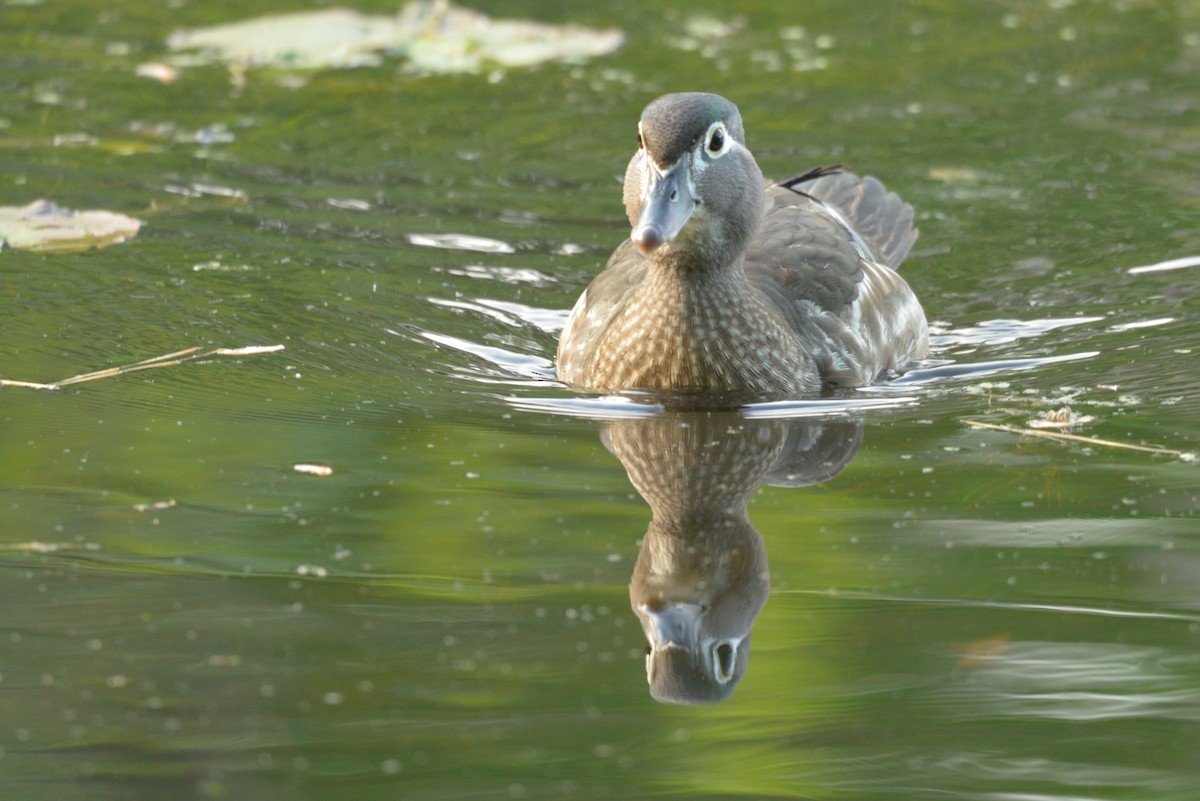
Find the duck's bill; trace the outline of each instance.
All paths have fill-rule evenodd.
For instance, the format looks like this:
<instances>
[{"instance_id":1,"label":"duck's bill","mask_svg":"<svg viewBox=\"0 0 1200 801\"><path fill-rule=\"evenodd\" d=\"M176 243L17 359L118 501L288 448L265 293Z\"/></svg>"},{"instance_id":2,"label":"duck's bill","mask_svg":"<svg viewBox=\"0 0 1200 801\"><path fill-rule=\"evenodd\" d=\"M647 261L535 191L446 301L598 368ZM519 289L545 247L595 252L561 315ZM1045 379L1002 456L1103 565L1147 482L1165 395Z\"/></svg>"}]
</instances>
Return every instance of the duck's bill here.
<instances>
[{"instance_id":1,"label":"duck's bill","mask_svg":"<svg viewBox=\"0 0 1200 801\"><path fill-rule=\"evenodd\" d=\"M688 166L685 158L664 174L652 169L648 170L649 180L640 216L631 234L631 239L642 253L648 255L662 245L673 240L686 223L695 208L695 203L688 185Z\"/></svg>"}]
</instances>

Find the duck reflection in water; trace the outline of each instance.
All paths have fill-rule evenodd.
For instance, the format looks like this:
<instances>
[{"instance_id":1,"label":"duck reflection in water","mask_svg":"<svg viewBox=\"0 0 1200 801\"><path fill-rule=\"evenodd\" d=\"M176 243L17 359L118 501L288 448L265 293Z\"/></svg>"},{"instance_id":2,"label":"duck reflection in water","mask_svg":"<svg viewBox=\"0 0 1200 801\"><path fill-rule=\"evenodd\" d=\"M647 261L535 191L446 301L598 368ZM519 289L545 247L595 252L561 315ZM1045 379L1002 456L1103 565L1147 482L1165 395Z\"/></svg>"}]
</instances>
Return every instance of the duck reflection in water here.
<instances>
[{"instance_id":1,"label":"duck reflection in water","mask_svg":"<svg viewBox=\"0 0 1200 801\"><path fill-rule=\"evenodd\" d=\"M862 422L843 420L819 422L746 418L734 412L669 412L658 416L617 421L604 433L605 444L622 462L634 487L651 507L652 515L630 582L630 601L648 640L646 668L651 695L658 701L689 704L719 701L729 697L747 669L752 625L765 604L771 586L764 540L749 519L747 504L760 484L797 487L820 483L838 474L854 457L862 441Z\"/></svg>"}]
</instances>

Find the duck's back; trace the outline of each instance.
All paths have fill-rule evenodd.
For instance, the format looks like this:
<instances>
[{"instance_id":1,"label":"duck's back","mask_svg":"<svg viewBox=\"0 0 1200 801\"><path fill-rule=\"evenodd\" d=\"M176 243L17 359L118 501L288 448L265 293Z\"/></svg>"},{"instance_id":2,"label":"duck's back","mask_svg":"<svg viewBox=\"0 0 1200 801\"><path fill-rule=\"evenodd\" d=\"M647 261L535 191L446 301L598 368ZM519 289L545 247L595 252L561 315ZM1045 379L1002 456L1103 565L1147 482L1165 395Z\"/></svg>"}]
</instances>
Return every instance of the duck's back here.
<instances>
[{"instance_id":1,"label":"duck's back","mask_svg":"<svg viewBox=\"0 0 1200 801\"><path fill-rule=\"evenodd\" d=\"M909 252L919 233L913 226L914 215L912 207L872 176L861 178L838 167L814 169L774 183L767 191L779 199L776 205L803 205L807 199L815 199L836 210L872 253L875 260L896 270Z\"/></svg>"},{"instance_id":2,"label":"duck's back","mask_svg":"<svg viewBox=\"0 0 1200 801\"><path fill-rule=\"evenodd\" d=\"M770 185L766 190L771 203L745 257L746 276L784 317L816 359L819 372L826 386L860 386L889 371L902 370L906 363L927 354L928 340L924 314L913 292L895 271L916 240L912 208L873 177L862 178L835 168L820 168Z\"/></svg>"}]
</instances>

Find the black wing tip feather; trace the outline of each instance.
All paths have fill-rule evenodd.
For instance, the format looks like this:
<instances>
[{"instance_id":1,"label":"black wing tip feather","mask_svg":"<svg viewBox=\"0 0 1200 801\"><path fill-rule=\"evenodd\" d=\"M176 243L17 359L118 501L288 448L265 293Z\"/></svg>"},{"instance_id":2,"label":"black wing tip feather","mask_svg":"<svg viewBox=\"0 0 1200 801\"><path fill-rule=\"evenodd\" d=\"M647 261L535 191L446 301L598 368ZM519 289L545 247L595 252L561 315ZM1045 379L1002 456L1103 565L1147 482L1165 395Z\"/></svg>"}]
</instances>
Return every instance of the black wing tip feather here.
<instances>
[{"instance_id":1,"label":"black wing tip feather","mask_svg":"<svg viewBox=\"0 0 1200 801\"><path fill-rule=\"evenodd\" d=\"M777 181L776 185L795 191L799 194L807 194L796 188L801 184L829 175L835 175L844 172L844 167L840 164L814 167L806 171Z\"/></svg>"}]
</instances>

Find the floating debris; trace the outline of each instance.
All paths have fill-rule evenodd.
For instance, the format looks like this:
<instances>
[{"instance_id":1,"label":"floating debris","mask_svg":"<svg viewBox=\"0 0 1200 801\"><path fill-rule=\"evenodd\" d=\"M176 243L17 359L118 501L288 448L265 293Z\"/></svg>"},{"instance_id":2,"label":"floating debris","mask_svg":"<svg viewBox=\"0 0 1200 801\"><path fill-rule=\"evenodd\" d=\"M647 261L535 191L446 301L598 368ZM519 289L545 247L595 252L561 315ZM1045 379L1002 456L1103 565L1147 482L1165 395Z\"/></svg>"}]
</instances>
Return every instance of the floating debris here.
<instances>
[{"instance_id":1,"label":"floating debris","mask_svg":"<svg viewBox=\"0 0 1200 801\"><path fill-rule=\"evenodd\" d=\"M982 177L978 171L971 168L963 167L946 166L930 168L926 173L929 179L950 185L967 184L976 184L980 182Z\"/></svg>"},{"instance_id":2,"label":"floating debris","mask_svg":"<svg viewBox=\"0 0 1200 801\"><path fill-rule=\"evenodd\" d=\"M345 8L269 15L224 25L178 31L168 38L167 46L174 51L194 51L193 57L177 59L179 64L190 65L220 62L233 68L266 67L289 69L342 68L379 65L382 51L405 56L414 72L430 74L479 73L487 66L526 67L550 61L573 62L614 52L624 42L623 32L613 29L602 30L573 25L557 25L521 20L493 19L481 13L441 0L422 0L406 4L396 16L367 15Z\"/></svg>"},{"instance_id":3,"label":"floating debris","mask_svg":"<svg viewBox=\"0 0 1200 801\"><path fill-rule=\"evenodd\" d=\"M152 79L164 84L169 84L174 82L178 76L177 70L172 66L162 63L152 62L154 63L144 63L138 65L135 72L136 76Z\"/></svg>"},{"instance_id":4,"label":"floating debris","mask_svg":"<svg viewBox=\"0 0 1200 801\"><path fill-rule=\"evenodd\" d=\"M23 207L0 207L0 249L6 246L14 249L45 253L75 252L104 247L124 241L135 236L141 227L141 221L122 214L99 210L77 212L65 209L48 200L41 199Z\"/></svg>"},{"instance_id":5,"label":"floating debris","mask_svg":"<svg viewBox=\"0 0 1200 801\"><path fill-rule=\"evenodd\" d=\"M272 345L268 346L247 346L239 348L218 348L201 355L238 356L255 355L267 353L271 353L283 350L285 346L281 345Z\"/></svg>"},{"instance_id":6,"label":"floating debris","mask_svg":"<svg viewBox=\"0 0 1200 801\"><path fill-rule=\"evenodd\" d=\"M1031 428L1021 428L1013 426L969 420L963 420L968 426L993 430L1025 436L1031 436L1062 441L1080 442L1086 444L1110 447L1142 452L1173 456L1184 462L1190 463L1196 461L1196 453L1153 446L1140 445L1054 431L1049 431Z\"/></svg>"},{"instance_id":7,"label":"floating debris","mask_svg":"<svg viewBox=\"0 0 1200 801\"><path fill-rule=\"evenodd\" d=\"M24 388L44 390L57 390L73 384L117 376L148 369L177 365L185 362L212 356L244 356L276 352L284 349L284 345L272 345L268 346L248 346L240 348L218 348L202 351L199 347L195 347L121 366L108 368L74 376L54 382L44 383L32 382L0 378L0 387Z\"/></svg>"},{"instance_id":8,"label":"floating debris","mask_svg":"<svg viewBox=\"0 0 1200 801\"><path fill-rule=\"evenodd\" d=\"M311 463L298 463L292 466L295 472L322 477L332 475L333 471L332 467L327 465Z\"/></svg>"},{"instance_id":9,"label":"floating debris","mask_svg":"<svg viewBox=\"0 0 1200 801\"><path fill-rule=\"evenodd\" d=\"M1040 412L1038 417L1028 421L1028 427L1036 429L1050 429L1069 430L1078 425L1094 422L1096 418L1091 415L1076 413L1068 406L1063 406L1057 410Z\"/></svg>"},{"instance_id":10,"label":"floating debris","mask_svg":"<svg viewBox=\"0 0 1200 801\"><path fill-rule=\"evenodd\" d=\"M167 500L148 503L142 503L134 504L133 509L138 512L159 511L174 508L177 504L173 498Z\"/></svg>"}]
</instances>

